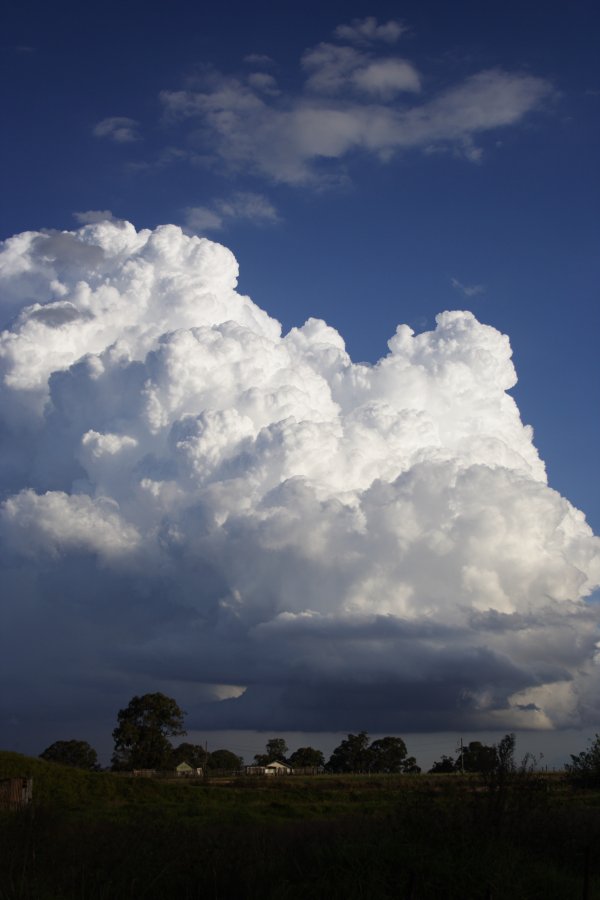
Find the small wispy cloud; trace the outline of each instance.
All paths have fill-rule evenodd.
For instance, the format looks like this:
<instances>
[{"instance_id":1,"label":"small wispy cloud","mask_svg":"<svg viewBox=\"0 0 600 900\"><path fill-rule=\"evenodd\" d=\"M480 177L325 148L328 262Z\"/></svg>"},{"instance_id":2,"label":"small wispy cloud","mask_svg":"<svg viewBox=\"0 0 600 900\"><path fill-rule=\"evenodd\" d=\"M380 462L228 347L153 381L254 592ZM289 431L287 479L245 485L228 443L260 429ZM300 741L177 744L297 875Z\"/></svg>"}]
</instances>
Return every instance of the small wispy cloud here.
<instances>
[{"instance_id":1,"label":"small wispy cloud","mask_svg":"<svg viewBox=\"0 0 600 900\"><path fill-rule=\"evenodd\" d=\"M273 59L269 56L265 54L256 53L252 53L244 56L243 61L248 64L253 65L270 65L274 63Z\"/></svg>"},{"instance_id":2,"label":"small wispy cloud","mask_svg":"<svg viewBox=\"0 0 600 900\"><path fill-rule=\"evenodd\" d=\"M466 285L453 276L451 282L452 287L461 293L467 298L471 298L486 293L486 286L482 284Z\"/></svg>"},{"instance_id":3,"label":"small wispy cloud","mask_svg":"<svg viewBox=\"0 0 600 900\"><path fill-rule=\"evenodd\" d=\"M382 98L390 98L401 91L418 92L421 86L418 72L410 63L402 59L394 58L374 59L369 55L351 47L326 43L322 43L306 51L302 58L302 66L309 73L305 88L325 94L334 94L349 90Z\"/></svg>"},{"instance_id":4,"label":"small wispy cloud","mask_svg":"<svg viewBox=\"0 0 600 900\"><path fill-rule=\"evenodd\" d=\"M370 16L363 19L354 19L351 23L338 26L334 31L334 35L337 39L349 41L353 43L369 43L380 41L391 44L396 42L408 29L401 21L392 20L380 25L375 17Z\"/></svg>"},{"instance_id":5,"label":"small wispy cloud","mask_svg":"<svg viewBox=\"0 0 600 900\"><path fill-rule=\"evenodd\" d=\"M117 220L111 210L88 210L86 211L78 211L73 213L73 218L80 224L84 225L91 224L95 224L99 222L106 221L115 222Z\"/></svg>"},{"instance_id":6,"label":"small wispy cloud","mask_svg":"<svg viewBox=\"0 0 600 900\"><path fill-rule=\"evenodd\" d=\"M237 192L228 198L220 198L215 200L208 206L203 205L185 208L185 223L189 230L198 233L220 231L236 221L243 221L251 224L262 225L275 224L280 221L276 208L265 196L252 192Z\"/></svg>"},{"instance_id":7,"label":"small wispy cloud","mask_svg":"<svg viewBox=\"0 0 600 900\"><path fill-rule=\"evenodd\" d=\"M103 119L94 126L93 133L96 137L103 138L119 143L130 143L140 140L139 127L139 122L133 118L116 116Z\"/></svg>"},{"instance_id":8,"label":"small wispy cloud","mask_svg":"<svg viewBox=\"0 0 600 900\"><path fill-rule=\"evenodd\" d=\"M279 95L281 92L278 87L276 80L273 76L268 73L260 72L252 72L247 79L248 83L257 91L273 96Z\"/></svg>"}]
</instances>

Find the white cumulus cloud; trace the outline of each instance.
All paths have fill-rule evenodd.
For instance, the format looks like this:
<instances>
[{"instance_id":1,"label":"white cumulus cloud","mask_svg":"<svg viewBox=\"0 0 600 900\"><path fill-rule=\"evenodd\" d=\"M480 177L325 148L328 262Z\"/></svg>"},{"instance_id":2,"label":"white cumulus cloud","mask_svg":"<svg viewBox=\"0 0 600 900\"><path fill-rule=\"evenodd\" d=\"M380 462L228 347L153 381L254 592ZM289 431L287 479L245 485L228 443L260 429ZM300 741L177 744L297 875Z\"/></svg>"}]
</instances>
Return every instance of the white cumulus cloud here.
<instances>
[{"instance_id":1,"label":"white cumulus cloud","mask_svg":"<svg viewBox=\"0 0 600 900\"><path fill-rule=\"evenodd\" d=\"M434 330L418 334L401 324L376 365L353 363L338 332L316 318L282 336L280 325L237 289L237 262L225 247L170 226L140 231L122 221L91 222L75 232L28 232L6 241L1 250L0 423L1 659L16 687L2 699L0 718L33 721L42 702L52 715L66 717L59 695L50 698L45 685L77 682L85 708L104 703L117 682L124 700L144 685L185 693L191 725L219 728L414 730L573 726L598 719L597 607L587 599L600 582L600 545L581 513L548 485L543 464L509 391L517 381L508 338L463 310L440 313ZM12 640L26 628L28 641Z\"/></svg>"}]
</instances>

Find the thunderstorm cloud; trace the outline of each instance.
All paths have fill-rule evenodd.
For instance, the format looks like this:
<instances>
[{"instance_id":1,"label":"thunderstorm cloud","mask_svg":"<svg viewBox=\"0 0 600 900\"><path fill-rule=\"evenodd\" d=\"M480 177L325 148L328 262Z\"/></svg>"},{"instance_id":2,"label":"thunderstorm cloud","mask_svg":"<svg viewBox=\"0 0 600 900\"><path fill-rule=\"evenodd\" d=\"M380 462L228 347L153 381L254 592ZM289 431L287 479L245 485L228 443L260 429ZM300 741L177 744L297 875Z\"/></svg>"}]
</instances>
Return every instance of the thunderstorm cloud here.
<instances>
[{"instance_id":1,"label":"thunderstorm cloud","mask_svg":"<svg viewBox=\"0 0 600 900\"><path fill-rule=\"evenodd\" d=\"M139 232L128 222L92 220L75 232L27 232L5 241L0 257L2 291L0 353L0 562L2 676L13 686L0 700L0 723L17 725L45 715L72 720L110 698L165 687L177 698L185 690L190 725L207 728L419 730L457 728L563 728L598 720L597 610L591 595L600 582L600 544L577 509L547 484L545 469L509 390L517 383L508 338L464 311L443 312L434 330L420 334L401 324L389 342L389 352L374 365L352 363L339 332L316 318L282 336L280 324L236 289L238 265L227 248L169 225Z\"/></svg>"}]
</instances>

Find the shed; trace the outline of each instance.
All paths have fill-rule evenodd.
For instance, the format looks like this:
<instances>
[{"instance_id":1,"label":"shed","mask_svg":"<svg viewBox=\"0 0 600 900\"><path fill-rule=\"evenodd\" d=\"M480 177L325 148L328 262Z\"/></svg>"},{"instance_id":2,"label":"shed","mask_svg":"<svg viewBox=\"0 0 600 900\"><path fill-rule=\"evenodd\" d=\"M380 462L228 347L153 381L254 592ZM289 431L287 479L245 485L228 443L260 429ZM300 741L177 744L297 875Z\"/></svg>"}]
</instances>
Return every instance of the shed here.
<instances>
[{"instance_id":1,"label":"shed","mask_svg":"<svg viewBox=\"0 0 600 900\"><path fill-rule=\"evenodd\" d=\"M32 801L33 791L33 777L15 777L7 779L0 780L0 809L17 810L25 807Z\"/></svg>"}]
</instances>

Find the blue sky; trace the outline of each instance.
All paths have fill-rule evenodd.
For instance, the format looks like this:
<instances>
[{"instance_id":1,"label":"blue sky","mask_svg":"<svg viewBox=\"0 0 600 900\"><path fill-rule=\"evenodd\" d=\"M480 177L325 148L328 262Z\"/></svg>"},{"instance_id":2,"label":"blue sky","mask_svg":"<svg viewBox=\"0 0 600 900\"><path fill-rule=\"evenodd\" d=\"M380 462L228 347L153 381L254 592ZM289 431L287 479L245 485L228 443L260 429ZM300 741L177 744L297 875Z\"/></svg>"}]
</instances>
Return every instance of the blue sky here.
<instances>
[{"instance_id":1,"label":"blue sky","mask_svg":"<svg viewBox=\"0 0 600 900\"><path fill-rule=\"evenodd\" d=\"M1 144L0 240L27 230L91 228L82 241L98 241L107 255L107 280L129 297L115 242L120 234L138 264L139 245L129 231L92 230L106 216L147 230L168 223L226 245L240 262L239 289L282 325L284 334L314 316L341 333L352 361L377 362L399 323L429 333L442 310L471 310L478 320L509 336L519 382L511 391L548 472L548 484L585 514L596 534L600 529L598 386L600 82L597 4L482 3L222 3L216 7L179 0L169 3L41 4L26 1L6 7L1 29L2 97L7 139ZM302 696L292 671L284 698L269 695L283 645L299 669L306 661L297 649L310 643L313 662L333 631L351 648L355 637L346 615L361 578L338 573L339 604L301 607L299 594L325 581L323 560L306 574L298 559L266 554L274 585L282 569L300 586L267 614L260 605L261 571L249 587L247 644L229 622L215 631L214 647L227 634L232 674L220 679L233 693L202 694L209 675L198 668L189 636L198 625L188 607L196 571L191 553L163 593L138 577L140 561L158 532L142 533L139 510L116 475L96 464L100 457L155 447L130 408L110 422L104 396L130 386L90 388L78 357L107 350L84 330L97 313L77 305L77 279L96 285L71 245L51 239L66 274L51 312L41 308L50 298L19 285L2 327L26 330L28 318L66 326L81 314L81 329L59 346L45 336L32 356L14 357L19 389L31 390L47 347L53 356L44 375L55 405L29 471L14 462L34 456L14 439L0 486L9 551L17 560L39 551L39 596L25 564L0 559L0 572L44 610L64 591L63 605L48 628L57 643L36 670L64 684L64 697L39 725L35 707L48 699L40 687L27 715L0 708L19 748L66 737L53 731L81 718L97 695L99 713L89 733L149 682L180 698L216 731L271 728L263 710L272 702L274 728L289 735L297 726L284 712L290 700L302 733L383 727L404 731L403 721L389 714L406 673L382 674L374 665L373 642L391 640L382 623L391 610L378 606L355 644L366 682L381 677L389 692L388 718L326 720L331 711L352 705L335 677L329 686L330 710L319 709L319 695ZM554 656L525 664L502 630L503 603L492 598L493 567L479 546L472 559L455 563L467 588L475 593L488 575L489 608L501 617L469 621L473 639L446 609L435 626L448 631L447 654L424 661L422 709L439 710L444 706L432 686L471 666L457 697L482 678L499 689L479 698L482 720L462 714L442 720L438 731L520 727L520 713L545 710L540 687L585 678L597 630L581 612L581 658L534 628L555 626L545 606L535 627L518 620L532 646L552 646ZM473 327L469 317L441 323L446 347L468 334L464 359L474 377L470 441L488 428L494 441L506 426L507 444L527 460L536 486L540 478L528 444L504 407L495 420L494 380L479 362L491 346L499 381L507 377L501 339ZM548 540L547 583L532 562L520 585L536 584L534 603L586 596L569 565L593 571L593 562ZM530 518L522 511L511 473L506 493L490 482L490 506L523 529L524 555L537 516L552 515L550 499L534 492ZM164 332L197 324L165 297L153 299L156 324L140 315L131 372L149 350L144 337L165 320ZM207 606L239 602L230 557L208 541L201 553L220 559L207 578ZM84 545L110 560L119 541L133 559L125 576L115 561L88 569L73 535L91 521L99 538ZM179 278L188 245L171 233L143 265ZM590 697L581 720L570 714L575 703L566 688L547 719L560 729L591 727L599 712ZM381 569L393 582L395 558L380 544L361 548L369 571L364 594L375 593ZM240 519L228 536L251 568L264 533ZM435 337L423 337L415 367L435 380L445 360ZM130 471L157 486L175 460L148 462L150 451ZM196 509L172 514L190 546L205 523ZM112 597L107 609L133 597L120 639L101 602L103 589ZM287 495L282 480L280 502L317 526L308 497ZM72 617L78 587L93 571L95 601ZM35 241L22 255L43 282L47 258ZM416 702L406 721L415 734L436 730ZM359 484L376 533L384 501ZM237 324L259 321L250 305L230 314L230 296L218 297ZM471 510L463 519L470 539L490 525ZM520 591L507 557L499 555L498 579ZM218 427L249 437L227 407ZM29 606L15 607L7 616L12 628L26 623ZM122 505L126 522L95 502L108 496ZM219 256L218 294L232 269L227 254ZM269 645L263 668L254 657L257 632ZM332 525L331 560L348 549ZM422 561L413 574L419 591L442 589L425 583ZM184 429L188 407L174 412L168 427ZM260 441L242 458L261 469ZM137 603L145 611L140 646L136 645ZM454 387L441 385L439 396L452 407L459 363ZM465 480L459 500L467 508L475 488ZM319 326L305 341L336 341ZM92 395L97 399L96 420L81 412ZM287 443L272 421L269 441ZM162 373L150 370L161 403ZM87 658L98 666L79 683ZM118 339L113 311L105 332ZM298 367L307 361L292 339ZM197 637L208 655L212 638ZM399 647L413 638L398 631ZM240 702L235 685L249 687ZM81 638L81 660L71 647Z\"/></svg>"}]
</instances>

